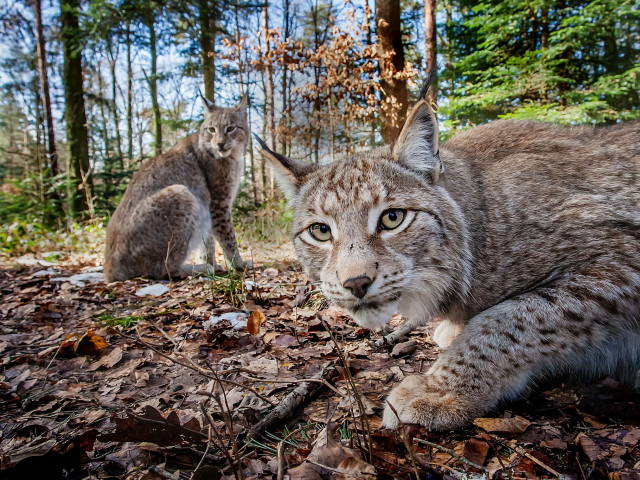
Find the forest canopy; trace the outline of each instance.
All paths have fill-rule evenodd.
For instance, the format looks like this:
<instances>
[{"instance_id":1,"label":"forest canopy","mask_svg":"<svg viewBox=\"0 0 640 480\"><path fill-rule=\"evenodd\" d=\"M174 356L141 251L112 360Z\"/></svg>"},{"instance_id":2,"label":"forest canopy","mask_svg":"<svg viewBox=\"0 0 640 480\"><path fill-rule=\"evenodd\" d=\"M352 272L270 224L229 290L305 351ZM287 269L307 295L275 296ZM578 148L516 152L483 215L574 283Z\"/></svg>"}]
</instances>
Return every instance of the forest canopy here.
<instances>
[{"instance_id":1,"label":"forest canopy","mask_svg":"<svg viewBox=\"0 0 640 480\"><path fill-rule=\"evenodd\" d=\"M281 0L260 3L223 0L49 0L4 1L0 6L2 35L0 115L0 214L3 248L9 252L25 229L71 229L78 221L98 223L112 214L132 175L146 159L165 151L197 129L202 118L201 94L221 105L234 105L245 92L249 96L249 124L273 149L307 162L325 163L393 140L430 67L438 67L438 79L428 94L431 102L437 106L443 139L461 130L500 118L534 119L565 124L605 125L640 117L640 6L633 0L572 1L514 0L475 2L452 0L417 2L393 0L334 2L314 0ZM278 200L270 174L254 145L249 145L245 158L245 175L237 206L245 212Z\"/></svg>"}]
</instances>

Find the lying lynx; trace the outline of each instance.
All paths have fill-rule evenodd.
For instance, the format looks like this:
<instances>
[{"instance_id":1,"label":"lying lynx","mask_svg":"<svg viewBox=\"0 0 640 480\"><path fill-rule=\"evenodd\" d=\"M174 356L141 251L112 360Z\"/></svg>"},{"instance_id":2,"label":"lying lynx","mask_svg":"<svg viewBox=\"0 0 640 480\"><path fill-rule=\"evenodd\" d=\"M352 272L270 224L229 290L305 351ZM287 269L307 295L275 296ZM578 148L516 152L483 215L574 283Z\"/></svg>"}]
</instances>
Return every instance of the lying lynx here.
<instances>
[{"instance_id":1,"label":"lying lynx","mask_svg":"<svg viewBox=\"0 0 640 480\"><path fill-rule=\"evenodd\" d=\"M220 243L230 264L236 268L243 269L248 265L240 258L231 216L231 208L240 183L243 166L243 154L249 133L245 97L233 108L217 107L205 99L205 117L199 131L184 139L168 152L148 160L133 177L107 228L105 270L105 276L108 281L120 281L138 276L147 276L158 279L185 275L193 271L205 271L206 265L186 265L187 259L196 252L204 250L207 259L215 265L215 238ZM223 268L216 264L217 271Z\"/></svg>"},{"instance_id":2,"label":"lying lynx","mask_svg":"<svg viewBox=\"0 0 640 480\"><path fill-rule=\"evenodd\" d=\"M449 320L442 329L462 331L458 336L440 331L451 343L425 375L406 378L388 397L403 422L420 424L432 430L456 428L496 406L502 400L516 397L533 381L552 374L615 375L621 380L633 381L640 360L640 122L601 128L566 128L528 121L498 121L458 134L439 148L436 118L423 96L411 112L395 143L324 166L304 165L262 148L294 208L293 237L298 256L311 278L320 281L325 297L347 310L360 325L371 328L383 326L397 310L409 319L411 327L440 315ZM387 406L383 424L393 428L398 420Z\"/></svg>"}]
</instances>

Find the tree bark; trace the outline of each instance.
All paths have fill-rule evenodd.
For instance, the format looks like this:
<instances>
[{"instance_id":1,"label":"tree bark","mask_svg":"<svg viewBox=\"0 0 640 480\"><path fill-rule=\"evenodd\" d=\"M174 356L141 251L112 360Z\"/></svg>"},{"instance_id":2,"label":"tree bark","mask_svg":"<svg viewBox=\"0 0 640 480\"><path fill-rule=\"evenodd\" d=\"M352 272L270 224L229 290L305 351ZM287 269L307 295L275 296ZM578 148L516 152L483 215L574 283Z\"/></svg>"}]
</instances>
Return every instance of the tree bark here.
<instances>
[{"instance_id":1,"label":"tree bark","mask_svg":"<svg viewBox=\"0 0 640 480\"><path fill-rule=\"evenodd\" d=\"M274 95L273 70L270 57L269 21L268 12L268 2L265 2L263 9L263 27L265 39L265 56L267 60L266 92L268 108L267 114L268 116L268 127L271 147L272 151L276 151L275 120Z\"/></svg>"},{"instance_id":2,"label":"tree bark","mask_svg":"<svg viewBox=\"0 0 640 480\"><path fill-rule=\"evenodd\" d=\"M154 115L155 145L155 156L162 154L162 141L161 114L158 101L157 88L157 51L155 25L155 16L153 11L147 11L145 17L145 22L150 34L149 38L151 58L151 74L148 80Z\"/></svg>"},{"instance_id":3,"label":"tree bark","mask_svg":"<svg viewBox=\"0 0 640 480\"><path fill-rule=\"evenodd\" d=\"M119 118L117 102L117 88L116 65L117 56L118 50L116 50L116 54L114 55L110 41L108 41L107 44L109 56L109 64L112 82L111 91L112 100L110 104L111 109L111 113L113 117L116 140L116 152L118 156L118 160L120 169L122 172L124 170L124 166L122 146L121 142L122 142L119 126Z\"/></svg>"},{"instance_id":4,"label":"tree bark","mask_svg":"<svg viewBox=\"0 0 640 480\"><path fill-rule=\"evenodd\" d=\"M266 87L267 91L266 100L268 104L268 126L271 150L276 151L275 113L274 98L274 93L273 70L270 55L269 23L268 16L268 1L265 1L263 9L263 25L265 40L265 56L267 59L267 83ZM270 195L273 196L275 191L273 173L271 170L270 181Z\"/></svg>"},{"instance_id":5,"label":"tree bark","mask_svg":"<svg viewBox=\"0 0 640 480\"><path fill-rule=\"evenodd\" d=\"M127 128L127 150L128 164L127 168L129 168L133 162L133 136L132 113L133 92L132 79L133 74L132 69L131 47L132 43L131 38L131 21L127 19L126 30L127 64L127 100L126 104Z\"/></svg>"},{"instance_id":6,"label":"tree bark","mask_svg":"<svg viewBox=\"0 0 640 480\"><path fill-rule=\"evenodd\" d=\"M213 51L212 45L215 45L215 32L211 27L211 20L210 11L214 11L210 7L208 0L199 0L200 35L200 41L202 56L202 64L204 91L204 96L211 101L215 103L215 61L212 55Z\"/></svg>"},{"instance_id":7,"label":"tree bark","mask_svg":"<svg viewBox=\"0 0 640 480\"><path fill-rule=\"evenodd\" d=\"M383 91L383 101L394 96L400 105L397 114L397 119L394 123L393 116L383 110L381 112L382 127L381 131L384 142L389 144L396 138L407 111L407 92L406 81L393 78L394 73L404 70L405 60L402 39L400 12L400 0L376 0L376 27L379 62L380 83ZM383 58L393 52L393 55L388 59Z\"/></svg>"},{"instance_id":8,"label":"tree bark","mask_svg":"<svg viewBox=\"0 0 640 480\"><path fill-rule=\"evenodd\" d=\"M43 107L43 114L46 127L46 133L49 156L49 167L51 176L57 176L59 172L58 161L58 156L55 141L55 135L52 116L46 57L46 48L43 30L41 12L41 4L40 0L33 0L33 4L37 39L37 52L41 94L41 99Z\"/></svg>"},{"instance_id":9,"label":"tree bark","mask_svg":"<svg viewBox=\"0 0 640 480\"><path fill-rule=\"evenodd\" d=\"M424 10L426 45L426 52L427 72L431 72L432 69L437 68L437 43L436 20L436 0L424 0ZM436 76L428 91L427 96L428 100L431 104L435 104L437 100L437 76Z\"/></svg>"},{"instance_id":10,"label":"tree bark","mask_svg":"<svg viewBox=\"0 0 640 480\"><path fill-rule=\"evenodd\" d=\"M78 14L78 0L61 0L61 38L64 58L63 83L65 91L65 118L67 130L67 143L69 151L69 170L74 176L69 184L72 188L70 195L73 199L73 210L72 215L88 211L87 196L91 197L93 193L92 179L90 172L87 124L84 97L82 59L82 46L80 36ZM80 185L80 193L76 187Z\"/></svg>"}]
</instances>

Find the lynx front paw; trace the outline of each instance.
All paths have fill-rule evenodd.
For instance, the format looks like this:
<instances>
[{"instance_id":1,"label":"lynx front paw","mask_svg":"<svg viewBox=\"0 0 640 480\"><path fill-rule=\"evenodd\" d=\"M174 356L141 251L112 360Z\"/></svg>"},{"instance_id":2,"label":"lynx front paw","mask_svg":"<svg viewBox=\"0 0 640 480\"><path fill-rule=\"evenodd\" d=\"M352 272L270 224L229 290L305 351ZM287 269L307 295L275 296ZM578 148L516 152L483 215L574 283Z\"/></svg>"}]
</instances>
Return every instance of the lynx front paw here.
<instances>
[{"instance_id":1,"label":"lynx front paw","mask_svg":"<svg viewBox=\"0 0 640 480\"><path fill-rule=\"evenodd\" d=\"M412 376L404 379L402 383L392 391L387 400L395 409L398 414L397 417L387 403L383 417L383 425L387 428L396 428L398 424L398 416L403 423L419 424L430 430L442 430L455 429L465 425L478 415L478 402L453 392L439 391L429 386L428 376Z\"/></svg>"},{"instance_id":2,"label":"lynx front paw","mask_svg":"<svg viewBox=\"0 0 640 480\"><path fill-rule=\"evenodd\" d=\"M462 331L462 326L460 325L454 324L448 320L443 320L437 327L434 331L433 338L440 349L445 349L451 345L455 339Z\"/></svg>"},{"instance_id":3,"label":"lynx front paw","mask_svg":"<svg viewBox=\"0 0 640 480\"><path fill-rule=\"evenodd\" d=\"M234 266L236 270L241 271L245 271L253 268L253 262L240 260Z\"/></svg>"}]
</instances>

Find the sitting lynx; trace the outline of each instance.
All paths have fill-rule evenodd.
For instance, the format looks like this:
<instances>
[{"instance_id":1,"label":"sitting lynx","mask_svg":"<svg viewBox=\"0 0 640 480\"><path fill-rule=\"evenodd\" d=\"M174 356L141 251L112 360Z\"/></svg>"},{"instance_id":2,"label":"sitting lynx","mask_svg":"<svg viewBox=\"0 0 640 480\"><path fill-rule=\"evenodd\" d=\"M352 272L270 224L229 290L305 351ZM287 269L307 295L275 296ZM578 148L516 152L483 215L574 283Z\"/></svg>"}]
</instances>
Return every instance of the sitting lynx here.
<instances>
[{"instance_id":1,"label":"sitting lynx","mask_svg":"<svg viewBox=\"0 0 640 480\"><path fill-rule=\"evenodd\" d=\"M456 135L438 150L438 130L435 116L424 98L427 84L395 143L324 166L300 164L263 148L280 184L294 205L293 239L300 260L313 280L319 280L326 298L349 311L360 325L371 328L384 325L397 310L414 326L438 315L448 319L438 334L453 341L425 375L408 377L387 397L403 422L420 424L434 430L456 428L496 406L501 400L517 397L529 383L552 374L613 375L632 382L640 362L640 122L601 128L566 128L528 121L496 121ZM394 428L398 419L387 406L383 424Z\"/></svg>"},{"instance_id":2,"label":"sitting lynx","mask_svg":"<svg viewBox=\"0 0 640 480\"><path fill-rule=\"evenodd\" d=\"M234 268L244 269L247 265L239 255L231 214L231 208L240 183L243 166L243 155L249 133L245 97L233 108L217 107L205 99L205 117L199 131L184 139L169 151L146 162L134 176L107 227L105 271L106 281L120 281L139 276L147 276L158 279L184 275L194 271L204 271L207 265L186 265L185 261L196 251L205 249L207 260L215 265L215 238L222 246L226 257Z\"/></svg>"}]
</instances>

